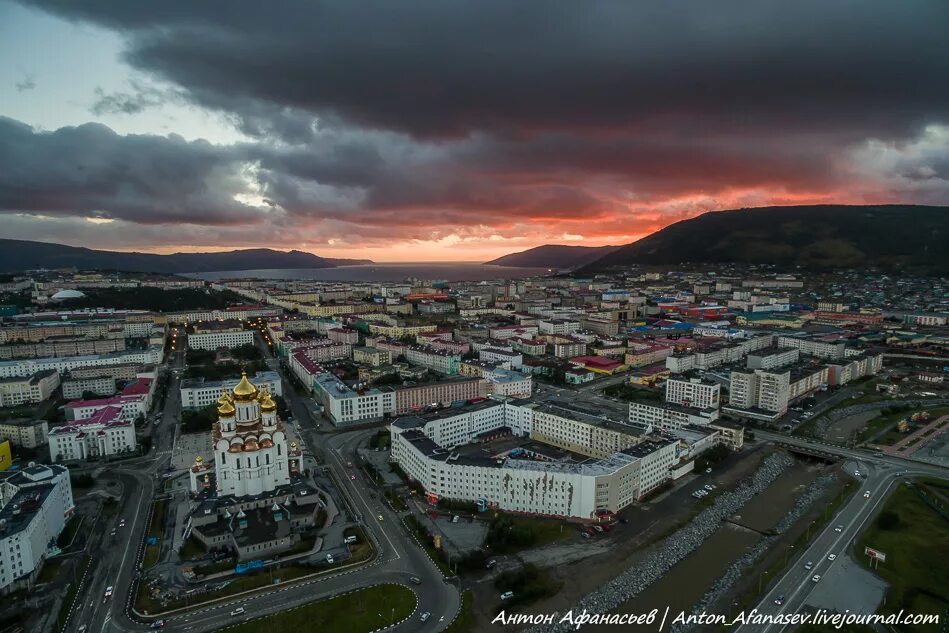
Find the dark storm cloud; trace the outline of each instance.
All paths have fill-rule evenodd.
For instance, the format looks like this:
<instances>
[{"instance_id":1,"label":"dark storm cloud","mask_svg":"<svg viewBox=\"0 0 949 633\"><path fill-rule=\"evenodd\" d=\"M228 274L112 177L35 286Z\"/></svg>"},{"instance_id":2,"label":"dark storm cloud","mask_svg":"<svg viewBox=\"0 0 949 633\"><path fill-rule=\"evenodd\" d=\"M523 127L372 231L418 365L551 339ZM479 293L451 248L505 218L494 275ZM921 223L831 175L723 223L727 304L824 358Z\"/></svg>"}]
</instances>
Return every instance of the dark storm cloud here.
<instances>
[{"instance_id":1,"label":"dark storm cloud","mask_svg":"<svg viewBox=\"0 0 949 633\"><path fill-rule=\"evenodd\" d=\"M106 126L91 123L72 128L62 128L53 132L40 132L12 119L0 117L0 209L11 212L75 215L128 220L144 224L197 221L203 224L260 221L260 211L234 201L233 195L247 192L247 187L241 176L240 157L202 141L190 142L175 136L119 135Z\"/></svg>"},{"instance_id":2,"label":"dark storm cloud","mask_svg":"<svg viewBox=\"0 0 949 633\"><path fill-rule=\"evenodd\" d=\"M944 29L949 25L949 3L939 0L902 3L885 0L800 1L676 0L653 2L606 1L575 3L429 0L409 3L324 2L289 3L168 1L159 3L118 3L110 1L34 0L36 4L67 17L90 20L121 31L129 38L128 61L184 87L201 103L222 108L259 102L303 112L340 117L356 125L404 131L419 137L455 136L478 130L520 135L540 129L625 128L654 121L726 129L859 129L861 134L887 135L946 116L949 94L949 58Z\"/></svg>"},{"instance_id":3,"label":"dark storm cloud","mask_svg":"<svg viewBox=\"0 0 949 633\"><path fill-rule=\"evenodd\" d=\"M100 126L24 134L5 155L18 177L0 173L0 209L56 213L96 213L140 222L247 223L262 210L234 202L233 195L251 191L265 200L267 227L296 231L310 227L336 239L438 237L450 232L536 236L531 228L589 236L636 235L713 208L805 202L944 201L949 192L945 166L949 160L949 39L949 1L901 3L888 0L727 0L601 1L576 3L425 0L410 3L205 1L169 0L158 3L57 0L22 0L65 18L95 23L122 34L126 60L144 76L173 84L173 97L221 111L253 141L224 148L159 136L120 137ZM169 96L136 89L100 96L95 111L134 114Z\"/></svg>"}]
</instances>

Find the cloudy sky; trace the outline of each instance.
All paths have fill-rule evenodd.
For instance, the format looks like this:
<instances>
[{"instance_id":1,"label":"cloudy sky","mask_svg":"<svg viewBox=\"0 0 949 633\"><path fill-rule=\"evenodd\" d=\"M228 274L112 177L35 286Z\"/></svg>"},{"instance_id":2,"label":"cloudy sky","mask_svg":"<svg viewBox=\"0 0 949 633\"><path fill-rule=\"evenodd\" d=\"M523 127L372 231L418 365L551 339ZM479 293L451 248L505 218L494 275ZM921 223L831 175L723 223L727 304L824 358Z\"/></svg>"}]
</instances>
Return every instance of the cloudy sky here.
<instances>
[{"instance_id":1,"label":"cloudy sky","mask_svg":"<svg viewBox=\"0 0 949 633\"><path fill-rule=\"evenodd\" d=\"M671 223L709 210L770 204L892 202L949 203L949 5L945 0L788 0L500 1L415 0L406 2L227 1L0 0L0 236L103 248L163 252L261 246L388 261L482 260L545 243L625 244Z\"/></svg>"}]
</instances>

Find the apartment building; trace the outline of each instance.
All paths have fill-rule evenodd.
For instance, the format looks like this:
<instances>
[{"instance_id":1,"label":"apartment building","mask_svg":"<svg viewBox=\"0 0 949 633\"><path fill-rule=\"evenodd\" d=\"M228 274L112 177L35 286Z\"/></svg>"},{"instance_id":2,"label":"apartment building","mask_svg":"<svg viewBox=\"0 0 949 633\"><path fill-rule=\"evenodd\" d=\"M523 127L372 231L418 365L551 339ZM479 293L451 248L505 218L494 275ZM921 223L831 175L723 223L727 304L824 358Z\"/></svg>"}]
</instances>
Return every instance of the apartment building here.
<instances>
[{"instance_id":1,"label":"apartment building","mask_svg":"<svg viewBox=\"0 0 949 633\"><path fill-rule=\"evenodd\" d=\"M671 378L665 382L665 402L703 409L711 408L718 409L720 402L720 394L721 386L716 382L693 376L682 378Z\"/></svg>"},{"instance_id":2,"label":"apartment building","mask_svg":"<svg viewBox=\"0 0 949 633\"><path fill-rule=\"evenodd\" d=\"M14 446L34 449L47 443L48 421L41 419L13 419L0 421L0 441L8 440Z\"/></svg>"},{"instance_id":3,"label":"apartment building","mask_svg":"<svg viewBox=\"0 0 949 633\"><path fill-rule=\"evenodd\" d=\"M673 350L672 346L657 344L628 342L624 361L627 366L631 368L638 368L661 362L671 355Z\"/></svg>"},{"instance_id":4,"label":"apartment building","mask_svg":"<svg viewBox=\"0 0 949 633\"><path fill-rule=\"evenodd\" d=\"M192 333L187 335L187 344L189 348L203 350L215 350L222 347L231 348L254 344L254 330L232 330L230 331L212 331L200 333Z\"/></svg>"},{"instance_id":5,"label":"apartment building","mask_svg":"<svg viewBox=\"0 0 949 633\"><path fill-rule=\"evenodd\" d=\"M33 584L66 524L75 512L68 468L57 465L31 465L27 469L0 474L0 595L19 589L29 589Z\"/></svg>"},{"instance_id":6,"label":"apartment building","mask_svg":"<svg viewBox=\"0 0 949 633\"><path fill-rule=\"evenodd\" d=\"M378 421L395 411L395 392L391 389L368 388L355 390L349 387L331 373L317 374L313 379L314 398L323 406L324 412L336 426L341 426Z\"/></svg>"},{"instance_id":7,"label":"apartment building","mask_svg":"<svg viewBox=\"0 0 949 633\"><path fill-rule=\"evenodd\" d=\"M386 350L382 350L372 347L354 347L352 353L354 362L375 367L392 363L391 353Z\"/></svg>"},{"instance_id":8,"label":"apartment building","mask_svg":"<svg viewBox=\"0 0 949 633\"><path fill-rule=\"evenodd\" d=\"M0 407L12 407L42 402L51 396L60 384L60 377L58 372L52 368L38 371L29 377L12 377L0 378Z\"/></svg>"},{"instance_id":9,"label":"apartment building","mask_svg":"<svg viewBox=\"0 0 949 633\"><path fill-rule=\"evenodd\" d=\"M63 397L67 400L74 400L81 399L83 395L90 392L98 396L110 396L116 394L116 379L112 376L101 376L89 378L63 380L61 386Z\"/></svg>"},{"instance_id":10,"label":"apartment building","mask_svg":"<svg viewBox=\"0 0 949 633\"><path fill-rule=\"evenodd\" d=\"M768 370L789 365L798 362L800 354L799 349L791 347L789 348L780 348L760 353L749 354L746 361L746 367L749 369L759 369Z\"/></svg>"},{"instance_id":11,"label":"apartment building","mask_svg":"<svg viewBox=\"0 0 949 633\"><path fill-rule=\"evenodd\" d=\"M732 372L730 381L729 404L724 410L734 416L770 421L777 419L786 413L790 403L802 398L826 384L828 380L829 370L827 366L800 365L795 367L771 370L758 369Z\"/></svg>"},{"instance_id":12,"label":"apartment building","mask_svg":"<svg viewBox=\"0 0 949 633\"><path fill-rule=\"evenodd\" d=\"M540 334L555 334L564 335L572 333L580 329L581 324L580 321L571 319L558 319L542 319L538 321L538 330Z\"/></svg>"},{"instance_id":13,"label":"apartment building","mask_svg":"<svg viewBox=\"0 0 949 633\"><path fill-rule=\"evenodd\" d=\"M777 340L777 345L781 348L793 348L798 349L801 354L832 360L839 360L844 358L846 343L840 340L823 340L819 338L810 338L791 336L779 336Z\"/></svg>"},{"instance_id":14,"label":"apartment building","mask_svg":"<svg viewBox=\"0 0 949 633\"><path fill-rule=\"evenodd\" d=\"M642 428L653 428L667 430L673 430L683 428L687 426L706 427L719 418L719 411L717 407L700 408L678 404L671 402L658 403L630 402L629 407L629 423Z\"/></svg>"},{"instance_id":15,"label":"apartment building","mask_svg":"<svg viewBox=\"0 0 949 633\"><path fill-rule=\"evenodd\" d=\"M521 353L496 347L484 347L479 350L479 359L483 361L496 361L508 364L510 369L519 370L523 363L523 357Z\"/></svg>"},{"instance_id":16,"label":"apartment building","mask_svg":"<svg viewBox=\"0 0 949 633\"><path fill-rule=\"evenodd\" d=\"M407 348L405 352L406 359L410 364L422 367L443 375L452 376L457 375L458 371L458 366L461 361L461 355L451 352L438 350L428 346L424 346L412 345Z\"/></svg>"}]
</instances>

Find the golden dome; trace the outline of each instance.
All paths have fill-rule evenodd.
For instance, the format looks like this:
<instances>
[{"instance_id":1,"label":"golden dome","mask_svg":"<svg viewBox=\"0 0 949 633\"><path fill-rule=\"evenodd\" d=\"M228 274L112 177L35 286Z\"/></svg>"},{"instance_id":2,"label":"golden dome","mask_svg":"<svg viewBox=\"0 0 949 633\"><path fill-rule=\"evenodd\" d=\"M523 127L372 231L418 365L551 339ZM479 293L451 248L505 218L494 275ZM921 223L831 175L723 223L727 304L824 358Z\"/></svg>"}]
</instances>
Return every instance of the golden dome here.
<instances>
[{"instance_id":1,"label":"golden dome","mask_svg":"<svg viewBox=\"0 0 949 633\"><path fill-rule=\"evenodd\" d=\"M195 457L195 464L199 464L203 463L203 459L200 455Z\"/></svg>"},{"instance_id":2,"label":"golden dome","mask_svg":"<svg viewBox=\"0 0 949 633\"><path fill-rule=\"evenodd\" d=\"M222 393L217 401L218 405L222 405L226 402L231 402L231 397L226 390L222 390Z\"/></svg>"},{"instance_id":3,"label":"golden dome","mask_svg":"<svg viewBox=\"0 0 949 633\"><path fill-rule=\"evenodd\" d=\"M258 389L247 379L246 372L242 370L242 377L239 383L234 387L233 391L234 399L239 402L250 402L258 395Z\"/></svg>"},{"instance_id":4,"label":"golden dome","mask_svg":"<svg viewBox=\"0 0 949 633\"><path fill-rule=\"evenodd\" d=\"M277 406L275 402L271 396L269 392L267 392L265 398L261 402L261 410L265 412L272 412L276 410Z\"/></svg>"},{"instance_id":5,"label":"golden dome","mask_svg":"<svg viewBox=\"0 0 949 633\"><path fill-rule=\"evenodd\" d=\"M248 438L244 443L244 451L254 451L258 449L258 444L256 438Z\"/></svg>"},{"instance_id":6,"label":"golden dome","mask_svg":"<svg viewBox=\"0 0 949 633\"><path fill-rule=\"evenodd\" d=\"M228 452L233 453L237 453L242 452L242 445L239 443L234 443L229 446L228 451Z\"/></svg>"},{"instance_id":7,"label":"golden dome","mask_svg":"<svg viewBox=\"0 0 949 633\"><path fill-rule=\"evenodd\" d=\"M218 407L217 411L220 417L232 417L235 413L235 409L230 401L226 401Z\"/></svg>"},{"instance_id":8,"label":"golden dome","mask_svg":"<svg viewBox=\"0 0 949 633\"><path fill-rule=\"evenodd\" d=\"M274 445L273 444L272 440L268 438L263 438L260 442L260 447L263 448L270 448Z\"/></svg>"}]
</instances>

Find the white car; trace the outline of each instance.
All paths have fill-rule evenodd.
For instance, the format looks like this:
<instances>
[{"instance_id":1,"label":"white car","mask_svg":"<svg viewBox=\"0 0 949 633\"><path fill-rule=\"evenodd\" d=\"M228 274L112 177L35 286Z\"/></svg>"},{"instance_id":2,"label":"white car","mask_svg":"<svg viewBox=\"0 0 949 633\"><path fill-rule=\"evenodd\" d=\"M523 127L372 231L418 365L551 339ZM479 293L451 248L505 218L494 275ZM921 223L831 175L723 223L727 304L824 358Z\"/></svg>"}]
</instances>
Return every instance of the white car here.
<instances>
[{"instance_id":1,"label":"white car","mask_svg":"<svg viewBox=\"0 0 949 633\"><path fill-rule=\"evenodd\" d=\"M804 566L806 570L808 570L812 569L813 565L813 562L809 561L804 565Z\"/></svg>"},{"instance_id":2,"label":"white car","mask_svg":"<svg viewBox=\"0 0 949 633\"><path fill-rule=\"evenodd\" d=\"M864 494L864 498L870 498L871 494L871 493L868 489Z\"/></svg>"},{"instance_id":3,"label":"white car","mask_svg":"<svg viewBox=\"0 0 949 633\"><path fill-rule=\"evenodd\" d=\"M839 533L843 531L843 527L842 525L837 525L834 529L836 530L834 531Z\"/></svg>"},{"instance_id":4,"label":"white car","mask_svg":"<svg viewBox=\"0 0 949 633\"><path fill-rule=\"evenodd\" d=\"M238 607L230 612L231 617L232 616L237 616L243 614L246 610L242 607Z\"/></svg>"},{"instance_id":5,"label":"white car","mask_svg":"<svg viewBox=\"0 0 949 633\"><path fill-rule=\"evenodd\" d=\"M710 491L714 490L714 488L712 485L708 484L704 485L705 490Z\"/></svg>"},{"instance_id":6,"label":"white car","mask_svg":"<svg viewBox=\"0 0 949 633\"><path fill-rule=\"evenodd\" d=\"M814 575L811 580L813 581L811 582L817 583L820 581L821 577L820 575Z\"/></svg>"},{"instance_id":7,"label":"white car","mask_svg":"<svg viewBox=\"0 0 949 633\"><path fill-rule=\"evenodd\" d=\"M420 617L420 621L423 622L427 621L430 617L431 616L430 612L423 612Z\"/></svg>"},{"instance_id":8,"label":"white car","mask_svg":"<svg viewBox=\"0 0 949 633\"><path fill-rule=\"evenodd\" d=\"M508 600L514 597L514 593L510 591L508 591L501 594L500 597L501 600Z\"/></svg>"},{"instance_id":9,"label":"white car","mask_svg":"<svg viewBox=\"0 0 949 633\"><path fill-rule=\"evenodd\" d=\"M828 555L828 559L829 561L833 561L836 560L837 555L832 553Z\"/></svg>"},{"instance_id":10,"label":"white car","mask_svg":"<svg viewBox=\"0 0 949 633\"><path fill-rule=\"evenodd\" d=\"M105 598L108 598L112 596L114 591L114 587L112 586L107 586L104 595Z\"/></svg>"}]
</instances>

